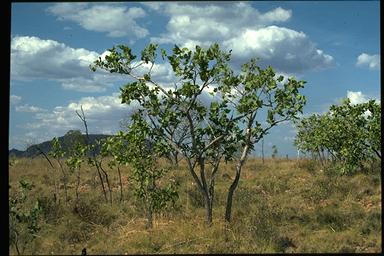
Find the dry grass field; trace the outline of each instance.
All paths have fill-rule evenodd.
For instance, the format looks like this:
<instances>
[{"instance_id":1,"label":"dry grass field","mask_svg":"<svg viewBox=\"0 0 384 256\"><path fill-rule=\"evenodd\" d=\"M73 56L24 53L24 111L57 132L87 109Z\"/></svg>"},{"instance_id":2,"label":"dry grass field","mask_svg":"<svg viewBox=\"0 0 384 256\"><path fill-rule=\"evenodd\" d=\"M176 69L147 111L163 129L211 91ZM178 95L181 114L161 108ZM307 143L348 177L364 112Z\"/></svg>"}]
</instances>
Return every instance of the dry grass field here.
<instances>
[{"instance_id":1,"label":"dry grass field","mask_svg":"<svg viewBox=\"0 0 384 256\"><path fill-rule=\"evenodd\" d=\"M361 253L370 252L377 253L382 251L381 194L381 186L380 165L370 172L346 176L332 175L310 160L266 159L264 164L257 158L249 159L243 171L239 186L235 193L233 209L233 222L227 226L224 221L224 215L226 194L234 173L232 164L222 164L216 187L213 216L213 226L207 227L204 222L205 211L203 201L183 162L168 174L180 182L178 202L174 206L155 216L153 229L149 230L145 229L145 216L141 204L134 197L129 177L129 168L122 168L123 186L123 202L119 201L119 185L117 171L108 169L113 189L113 205L105 203L95 168L84 166L81 170L80 203L78 207L74 207L76 176L71 175L68 187L70 202L64 203L63 189L60 190L60 204L55 204L53 197L55 177L60 177L60 169L52 170L44 158L15 159L9 169L10 197L16 193L19 180L27 180L34 185L28 196L28 203L32 204L38 199L41 203L43 210L39 222L41 229L34 240L23 248L23 254L81 254L82 249L86 248L88 254L104 254L223 253L263 253L284 252L303 253L320 252L325 253L354 252ZM10 254L16 254L15 248L10 245Z\"/></svg>"}]
</instances>

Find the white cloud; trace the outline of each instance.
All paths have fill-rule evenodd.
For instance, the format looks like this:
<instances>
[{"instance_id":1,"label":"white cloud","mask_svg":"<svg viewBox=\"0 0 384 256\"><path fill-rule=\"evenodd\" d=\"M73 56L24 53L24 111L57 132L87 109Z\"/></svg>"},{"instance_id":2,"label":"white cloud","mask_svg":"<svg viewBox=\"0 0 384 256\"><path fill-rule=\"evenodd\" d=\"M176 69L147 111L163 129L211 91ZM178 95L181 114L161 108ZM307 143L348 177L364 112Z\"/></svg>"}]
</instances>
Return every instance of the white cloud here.
<instances>
[{"instance_id":1,"label":"white cloud","mask_svg":"<svg viewBox=\"0 0 384 256\"><path fill-rule=\"evenodd\" d=\"M112 86L112 82L119 78L114 76L102 71L93 72L89 69L89 65L99 56L99 53L81 48L72 48L56 41L41 39L37 37L21 36L12 37L11 44L11 79L28 81L38 79L48 79L60 82L65 89L90 92L98 92L105 91L106 87Z\"/></svg>"},{"instance_id":2,"label":"white cloud","mask_svg":"<svg viewBox=\"0 0 384 256\"><path fill-rule=\"evenodd\" d=\"M16 142L15 146L21 147L32 138L35 138L34 143L38 143L51 139L55 136L62 136L69 130L74 129L78 129L84 132L83 122L77 117L76 110L79 111L82 105L88 125L89 133L94 134L112 134L120 130L119 123L122 119L126 118L129 113L135 108L135 105L131 105L121 104L121 100L118 92L111 95L96 97L84 97L77 101L71 102L63 106L57 106L50 110L40 111L41 112L34 111L33 120L29 123L18 126L19 129L25 130L25 132L21 132L22 135L17 135L18 139L16 141L15 135L10 135L10 140ZM33 110L34 107L26 105L23 110Z\"/></svg>"},{"instance_id":3,"label":"white cloud","mask_svg":"<svg viewBox=\"0 0 384 256\"><path fill-rule=\"evenodd\" d=\"M19 112L26 112L33 113L45 111L44 109L34 106L31 106L27 104L19 106L16 106L16 111Z\"/></svg>"},{"instance_id":4,"label":"white cloud","mask_svg":"<svg viewBox=\"0 0 384 256\"><path fill-rule=\"evenodd\" d=\"M148 30L137 24L136 19L142 18L146 16L145 12L142 8L134 7L129 8L117 3L110 3L106 4L100 3L93 4L83 3L58 3L48 8L47 11L56 16L59 20L75 22L82 27L87 30L107 33L107 36L114 37L133 36L137 38L142 38L148 35Z\"/></svg>"},{"instance_id":5,"label":"white cloud","mask_svg":"<svg viewBox=\"0 0 384 256\"><path fill-rule=\"evenodd\" d=\"M273 26L269 26L267 27L255 30L251 29L246 29L242 35L238 38L234 38L224 42L223 45L229 49L233 49L233 54L238 56L242 59L250 58L248 56L256 56L261 59L262 63L270 65L279 70L286 72L301 72L308 70L329 67L333 62L333 57L324 53L320 50L316 49L315 45L308 38L304 33L281 27Z\"/></svg>"},{"instance_id":6,"label":"white cloud","mask_svg":"<svg viewBox=\"0 0 384 256\"><path fill-rule=\"evenodd\" d=\"M380 67L380 56L379 54L371 55L364 53L362 53L357 57L356 66L361 67L368 67L368 68L373 70L375 69L379 69Z\"/></svg>"},{"instance_id":7,"label":"white cloud","mask_svg":"<svg viewBox=\"0 0 384 256\"><path fill-rule=\"evenodd\" d=\"M33 111L32 121L24 124L20 124L16 126L21 132L10 134L10 142L11 148L26 149L27 146L49 140L56 136L63 136L69 130L74 129L78 129L85 133L82 121L78 117L76 113L82 107L84 111L90 134L113 134L124 128L120 127L121 121L126 119L138 106L134 104L129 105L121 104L121 100L118 92L111 95L95 97L84 97L77 101L74 101L62 106L57 106L50 110L37 112ZM24 105L22 110L33 110L32 106Z\"/></svg>"},{"instance_id":8,"label":"white cloud","mask_svg":"<svg viewBox=\"0 0 384 256\"><path fill-rule=\"evenodd\" d=\"M176 76L175 76L171 66L168 62L164 63L156 63L152 68L151 72L151 76L152 80L163 87L174 87L174 82L178 81L177 80ZM150 70L151 64L147 63L149 64L144 64L137 68L133 73L138 76L141 77L145 74ZM134 66L137 63L133 63ZM149 85L151 85L150 82Z\"/></svg>"},{"instance_id":9,"label":"white cloud","mask_svg":"<svg viewBox=\"0 0 384 256\"><path fill-rule=\"evenodd\" d=\"M380 100L374 97L369 97L369 96L364 94L360 91L355 91L357 92L351 91L347 91L347 98L349 98L352 105L364 103L369 101L370 100L374 99L375 101L380 102Z\"/></svg>"},{"instance_id":10,"label":"white cloud","mask_svg":"<svg viewBox=\"0 0 384 256\"><path fill-rule=\"evenodd\" d=\"M280 21L283 22L289 20L292 15L292 11L290 10L286 10L280 7L277 8L262 15L261 16L261 20L262 20L266 22L276 22Z\"/></svg>"},{"instance_id":11,"label":"white cloud","mask_svg":"<svg viewBox=\"0 0 384 256\"><path fill-rule=\"evenodd\" d=\"M14 95L10 95L10 104L13 105L17 105L19 102L20 104L21 98L22 100L21 96Z\"/></svg>"},{"instance_id":12,"label":"white cloud","mask_svg":"<svg viewBox=\"0 0 384 256\"><path fill-rule=\"evenodd\" d=\"M21 36L12 37L11 46L11 72L12 78L26 79L35 78L61 79L63 78L84 77L89 78L93 75L88 66L100 55L97 52L89 51L85 49L75 49L53 40L45 40L37 37Z\"/></svg>"},{"instance_id":13,"label":"white cloud","mask_svg":"<svg viewBox=\"0 0 384 256\"><path fill-rule=\"evenodd\" d=\"M152 11L156 11L170 17L166 27L167 32L150 39L154 42L176 44L187 47L192 48L196 45L208 46L214 42L219 42L227 50L233 49L232 55L235 61L243 63L253 57L261 58L260 65L271 65L279 71L289 73L300 73L309 70L314 70L332 66L334 62L333 57L318 49L305 33L275 25L288 20L292 17L292 11L279 7L262 14L248 3L240 2L238 3L227 3L218 5L203 3L186 4L172 3L155 4L149 3L144 5Z\"/></svg>"}]
</instances>

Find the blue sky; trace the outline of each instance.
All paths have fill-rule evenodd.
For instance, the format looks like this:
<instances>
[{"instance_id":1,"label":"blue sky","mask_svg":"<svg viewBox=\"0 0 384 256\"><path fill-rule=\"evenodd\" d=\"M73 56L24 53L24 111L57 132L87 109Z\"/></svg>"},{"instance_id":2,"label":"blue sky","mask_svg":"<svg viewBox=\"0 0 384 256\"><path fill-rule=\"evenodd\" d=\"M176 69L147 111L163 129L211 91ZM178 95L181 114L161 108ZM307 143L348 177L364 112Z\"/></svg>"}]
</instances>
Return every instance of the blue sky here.
<instances>
[{"instance_id":1,"label":"blue sky","mask_svg":"<svg viewBox=\"0 0 384 256\"><path fill-rule=\"evenodd\" d=\"M219 42L224 50L232 49L234 64L244 63L254 56L260 58L260 65L271 65L278 73L307 81L306 88L301 92L308 98L304 114L322 113L342 98L349 97L354 104L371 99L380 100L380 1L331 1L327 2L301 1L239 2L197 2L97 3L13 3L11 18L10 143L10 147L24 150L27 146L60 136L70 129L83 129L82 124L74 112L82 105L88 118L90 132L112 134L120 129L120 121L128 116L129 106L121 105L118 96L119 89L127 80L123 77L100 72L92 73L87 66L115 44L127 44L137 53L150 42L159 43L162 48L170 49L174 44L191 47L197 44L207 46L213 42ZM296 129L289 123L275 128L265 139L265 154L270 155L272 145L277 145L280 156L296 156L296 150L293 144ZM158 81L165 85L173 80L170 66L160 62L154 70ZM256 149L256 154L260 155L260 144Z\"/></svg>"}]
</instances>

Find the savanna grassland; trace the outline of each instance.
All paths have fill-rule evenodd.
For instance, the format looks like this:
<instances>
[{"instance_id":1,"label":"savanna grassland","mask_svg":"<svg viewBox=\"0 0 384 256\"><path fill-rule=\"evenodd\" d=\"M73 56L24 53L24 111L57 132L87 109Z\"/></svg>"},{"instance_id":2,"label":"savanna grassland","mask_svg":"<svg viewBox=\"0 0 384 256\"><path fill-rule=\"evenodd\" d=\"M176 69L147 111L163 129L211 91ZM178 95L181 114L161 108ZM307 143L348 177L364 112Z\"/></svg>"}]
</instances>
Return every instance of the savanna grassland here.
<instances>
[{"instance_id":1,"label":"savanna grassland","mask_svg":"<svg viewBox=\"0 0 384 256\"><path fill-rule=\"evenodd\" d=\"M233 207L233 218L231 224L224 224L225 203L227 191L233 177L233 165L222 163L216 185L213 213L213 223L209 228L204 221L204 201L188 173L186 164L182 162L167 173L168 177L179 182L179 197L175 204L155 215L153 229L145 229L145 217L142 204L134 197L129 177L131 169L122 166L123 197L121 202L118 175L117 171L105 168L108 172L113 190L113 204L105 203L95 168L86 165L82 166L78 202L75 206L75 175L69 176L68 189L69 201L65 203L62 182L59 197L60 201L55 203L53 196L55 178L59 178L61 174L58 168L52 169L44 158L22 158L13 160L9 170L10 197L17 195L19 180L25 180L33 184L23 207L31 207L38 199L42 209L37 222L41 230L36 233L36 238L24 244L21 240L19 247L21 254L81 254L82 249L86 248L88 254L219 253L314 252L382 252L381 237L382 233L381 212L381 185L380 166L374 166L371 170L351 175L338 176L323 170L317 163L310 160L266 159L264 163L259 158L251 158L245 166L239 186L235 193ZM10 254L17 254L14 246L10 245ZM161 165L169 165L164 160Z\"/></svg>"}]
</instances>

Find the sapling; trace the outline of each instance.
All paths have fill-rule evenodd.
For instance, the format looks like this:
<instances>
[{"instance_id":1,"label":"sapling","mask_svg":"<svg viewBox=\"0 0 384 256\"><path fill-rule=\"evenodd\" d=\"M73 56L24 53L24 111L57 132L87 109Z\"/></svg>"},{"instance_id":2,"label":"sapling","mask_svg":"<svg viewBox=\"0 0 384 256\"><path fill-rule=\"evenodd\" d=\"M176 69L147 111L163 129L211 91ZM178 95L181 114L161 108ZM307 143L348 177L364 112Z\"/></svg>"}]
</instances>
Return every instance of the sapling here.
<instances>
[{"instance_id":1,"label":"sapling","mask_svg":"<svg viewBox=\"0 0 384 256\"><path fill-rule=\"evenodd\" d=\"M33 188L33 184L23 180L19 180L19 190L16 196L10 196L9 201L9 243L14 246L18 255L23 254L24 251L27 244L31 243L36 237L41 228L38 223L39 218L42 210L38 201L31 207L29 207L27 202L28 198L28 192Z\"/></svg>"}]
</instances>

